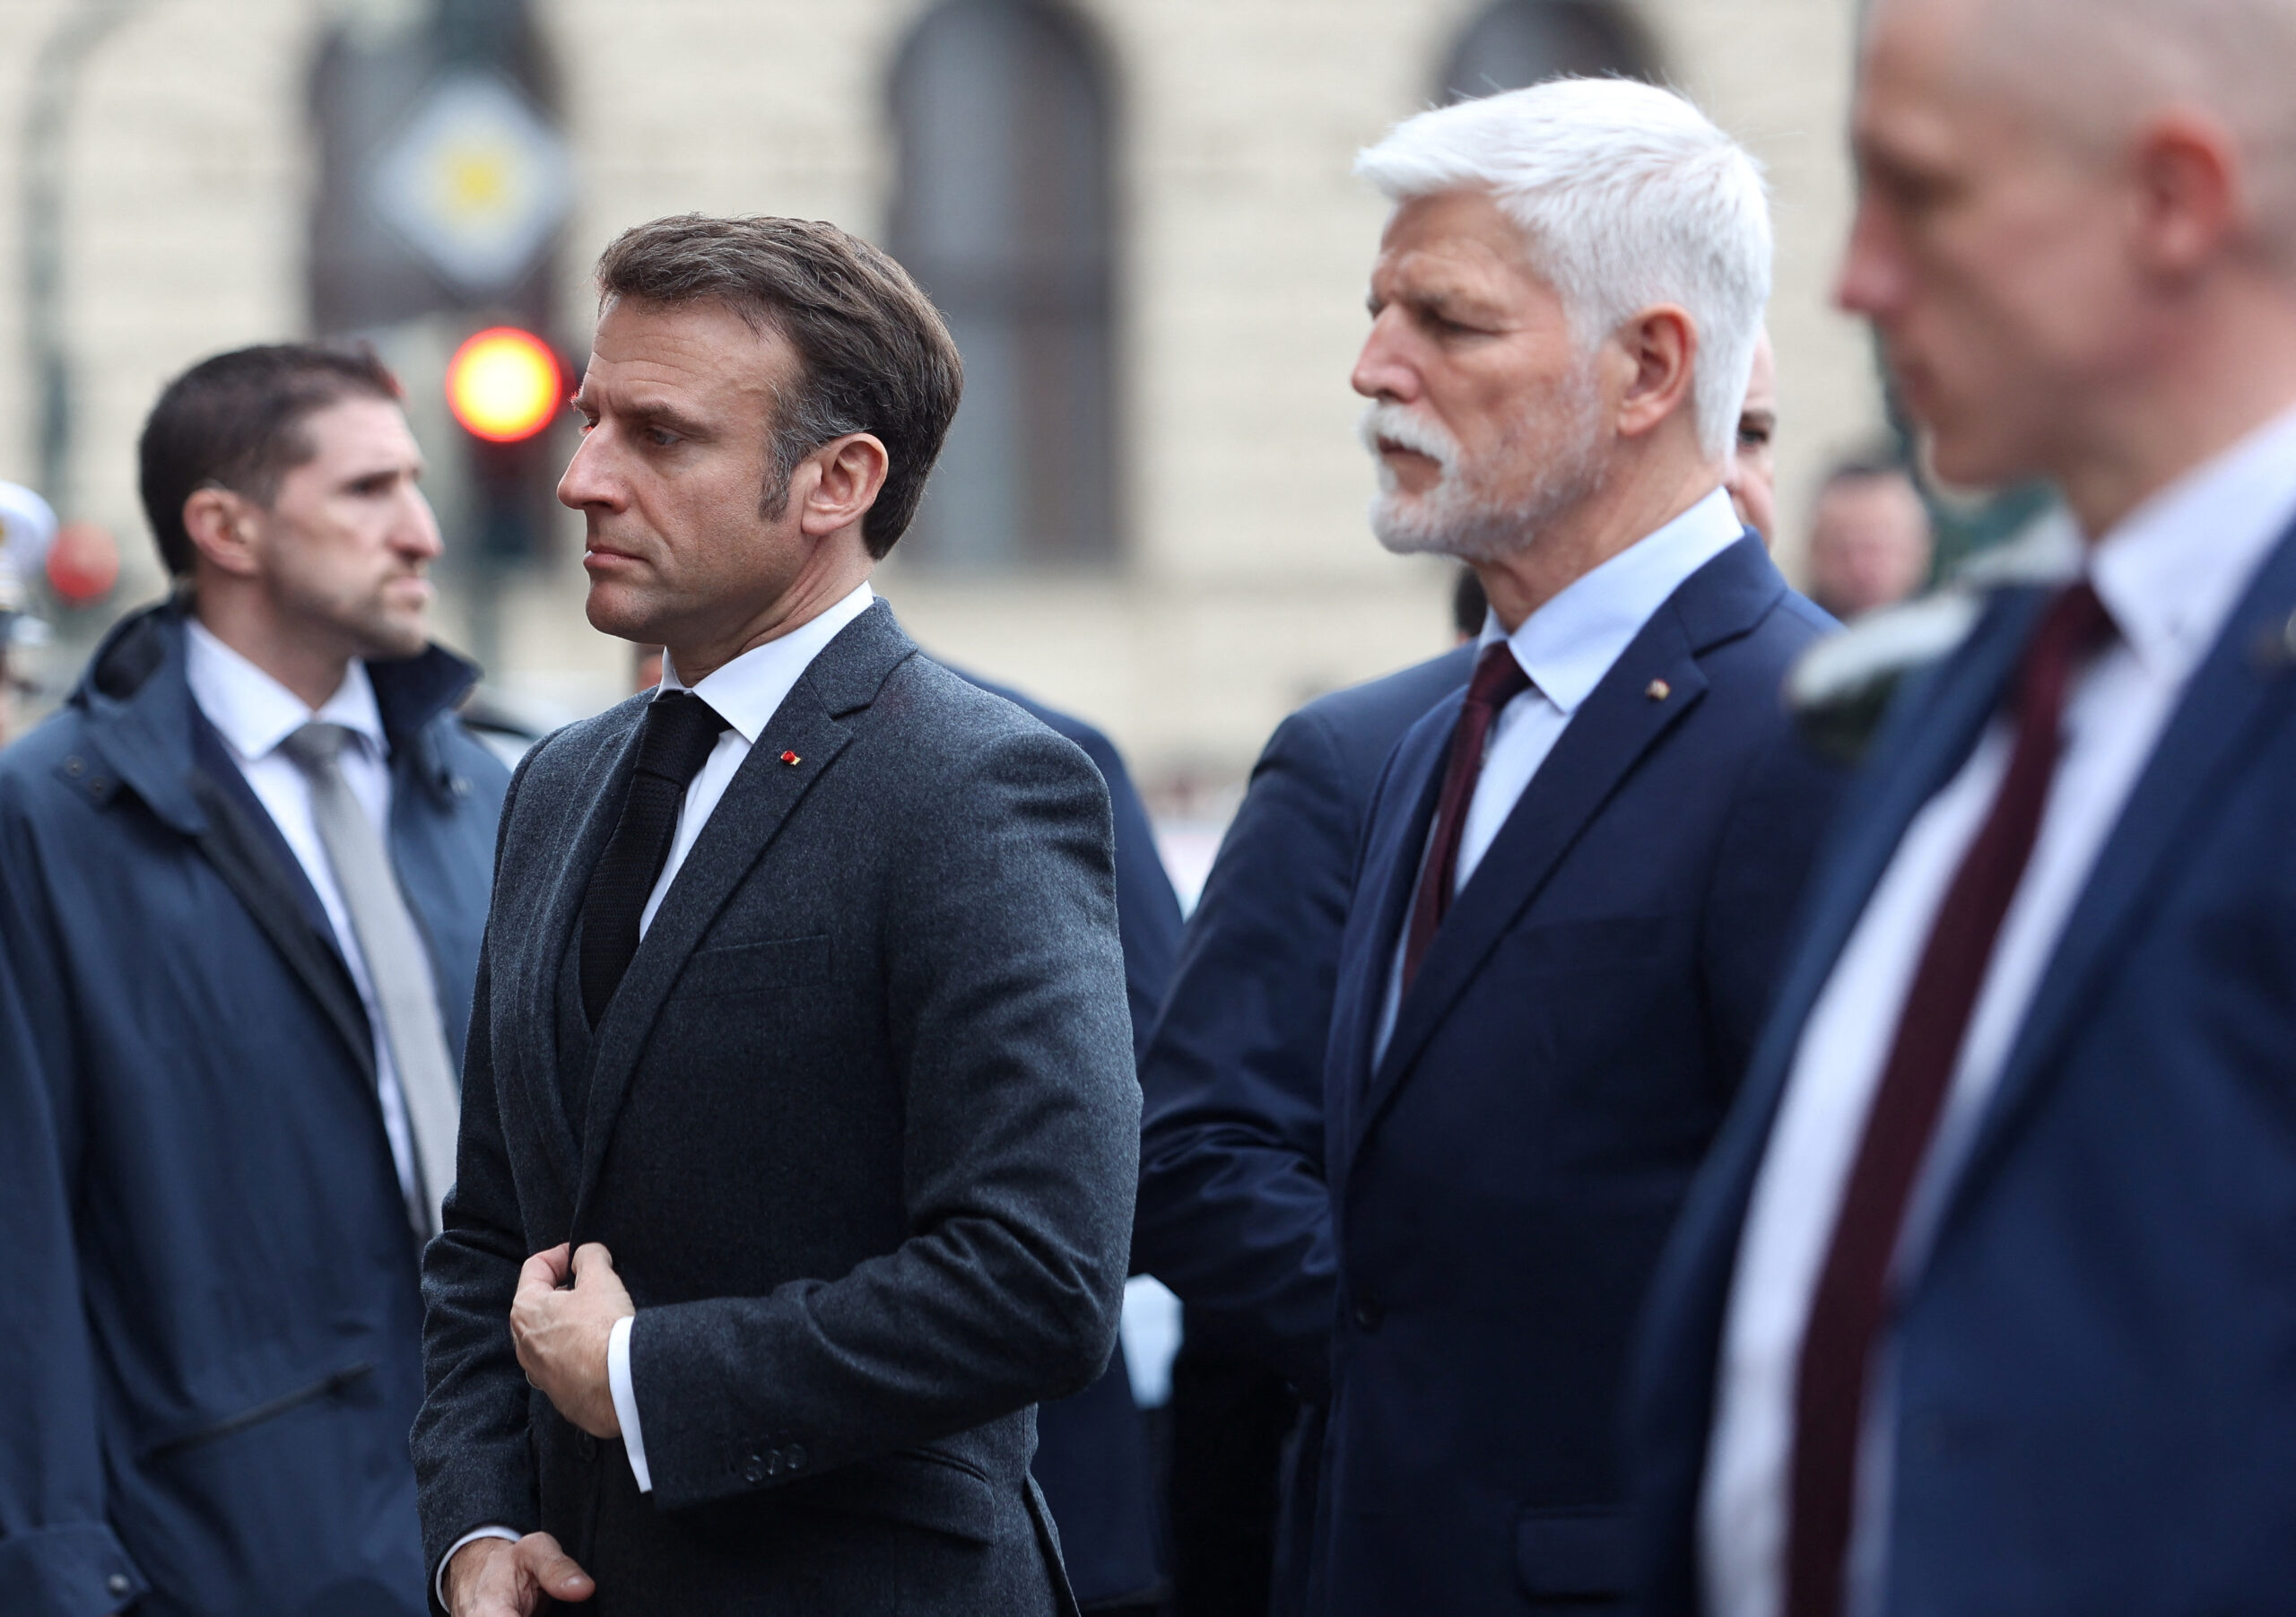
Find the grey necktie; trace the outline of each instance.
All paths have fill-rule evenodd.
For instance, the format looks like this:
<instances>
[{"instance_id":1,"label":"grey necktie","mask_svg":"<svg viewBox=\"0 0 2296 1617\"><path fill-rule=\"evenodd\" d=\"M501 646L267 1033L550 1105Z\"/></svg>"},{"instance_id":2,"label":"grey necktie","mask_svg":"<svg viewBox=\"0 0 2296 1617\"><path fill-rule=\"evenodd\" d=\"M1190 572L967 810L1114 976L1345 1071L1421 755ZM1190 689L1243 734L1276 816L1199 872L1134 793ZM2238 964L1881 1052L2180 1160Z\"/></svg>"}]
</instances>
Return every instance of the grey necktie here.
<instances>
[{"instance_id":1,"label":"grey necktie","mask_svg":"<svg viewBox=\"0 0 2296 1617\"><path fill-rule=\"evenodd\" d=\"M458 1091L424 947L397 882L382 839L343 775L339 755L352 732L336 725L311 722L281 744L309 778L314 819L363 958L407 1114L418 1173L417 1204L409 1209L419 1237L429 1237L439 1229L439 1205L454 1178L458 1113Z\"/></svg>"}]
</instances>

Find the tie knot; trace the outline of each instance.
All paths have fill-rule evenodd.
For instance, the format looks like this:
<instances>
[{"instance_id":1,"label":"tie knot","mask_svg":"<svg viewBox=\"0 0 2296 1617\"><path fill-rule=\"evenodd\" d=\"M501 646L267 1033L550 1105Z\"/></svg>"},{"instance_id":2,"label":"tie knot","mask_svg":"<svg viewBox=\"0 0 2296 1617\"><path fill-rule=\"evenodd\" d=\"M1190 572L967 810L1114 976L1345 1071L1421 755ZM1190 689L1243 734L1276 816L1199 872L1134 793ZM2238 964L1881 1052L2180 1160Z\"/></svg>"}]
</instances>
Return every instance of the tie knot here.
<instances>
[{"instance_id":1,"label":"tie knot","mask_svg":"<svg viewBox=\"0 0 2296 1617\"><path fill-rule=\"evenodd\" d=\"M708 759L726 723L708 702L688 691L670 691L660 694L649 704L643 723L637 769L671 780L682 787L690 783Z\"/></svg>"},{"instance_id":2,"label":"tie knot","mask_svg":"<svg viewBox=\"0 0 2296 1617\"><path fill-rule=\"evenodd\" d=\"M1468 690L1467 702L1496 711L1530 688L1533 682L1522 668L1507 640L1500 640L1489 645L1481 654Z\"/></svg>"},{"instance_id":3,"label":"tie knot","mask_svg":"<svg viewBox=\"0 0 2296 1617\"><path fill-rule=\"evenodd\" d=\"M307 771L317 771L335 766L352 733L347 727L331 723L313 722L305 725L289 735L281 744L281 748L291 760Z\"/></svg>"}]
</instances>

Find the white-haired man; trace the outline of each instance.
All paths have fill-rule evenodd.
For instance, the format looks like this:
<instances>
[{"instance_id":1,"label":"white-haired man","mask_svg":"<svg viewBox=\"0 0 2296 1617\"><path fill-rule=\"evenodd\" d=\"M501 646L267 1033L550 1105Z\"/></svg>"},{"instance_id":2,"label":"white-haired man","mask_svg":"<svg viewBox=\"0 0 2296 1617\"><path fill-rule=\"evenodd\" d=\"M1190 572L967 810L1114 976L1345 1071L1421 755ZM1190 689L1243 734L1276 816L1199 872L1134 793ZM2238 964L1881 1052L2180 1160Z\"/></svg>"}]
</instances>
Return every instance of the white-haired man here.
<instances>
[{"instance_id":1,"label":"white-haired man","mask_svg":"<svg viewBox=\"0 0 2296 1617\"><path fill-rule=\"evenodd\" d=\"M1453 554L1473 564L1492 602L1471 679L1406 733L1387 762L1369 815L1340 956L1325 1073L1323 1150L1283 1184L1329 1183L1329 1199L1274 1195L1238 1240L1306 1255L1265 1300L1271 1339L1318 1308L1333 1326L1330 1407L1308 1601L1318 1612L1472 1617L1617 1599L1627 1571L1613 1440L1620 1369L1645 1275L1737 1082L1832 780L1796 747L1778 696L1786 665L1827 622L1789 589L1734 515L1723 480L1768 292L1770 237L1761 179L1748 157L1681 98L1626 82L1564 81L1423 114L1363 156L1360 168L1396 202L1371 276L1372 327L1353 376L1382 475L1372 523L1390 550Z\"/></svg>"},{"instance_id":2,"label":"white-haired man","mask_svg":"<svg viewBox=\"0 0 2296 1617\"><path fill-rule=\"evenodd\" d=\"M1634 1453L1645 1612L1654 1617L2032 1617L2039 1613L2161 1617L2288 1611L2296 1580L2296 6L2284 0L1879 0L1868 21L1852 137L1862 191L1838 300L1871 320L1944 477L1979 486L2046 476L2065 494L2066 578L2005 584L1960 650L1900 697L1822 865L1737 1117L1690 1204L1662 1272L1638 1363Z\"/></svg>"}]
</instances>

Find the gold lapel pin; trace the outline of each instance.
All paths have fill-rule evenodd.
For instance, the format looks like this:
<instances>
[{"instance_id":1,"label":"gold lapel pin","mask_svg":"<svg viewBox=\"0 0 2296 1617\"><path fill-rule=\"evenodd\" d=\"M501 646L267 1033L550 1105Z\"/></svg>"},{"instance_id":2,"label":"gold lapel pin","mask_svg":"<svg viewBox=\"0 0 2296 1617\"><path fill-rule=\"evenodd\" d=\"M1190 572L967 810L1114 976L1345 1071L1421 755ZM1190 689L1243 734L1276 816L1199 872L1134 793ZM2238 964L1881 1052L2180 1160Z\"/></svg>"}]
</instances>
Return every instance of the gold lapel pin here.
<instances>
[{"instance_id":1,"label":"gold lapel pin","mask_svg":"<svg viewBox=\"0 0 2296 1617\"><path fill-rule=\"evenodd\" d=\"M1653 679L1646 689L1646 696L1653 702L1663 702L1671 696L1671 686L1665 679Z\"/></svg>"}]
</instances>

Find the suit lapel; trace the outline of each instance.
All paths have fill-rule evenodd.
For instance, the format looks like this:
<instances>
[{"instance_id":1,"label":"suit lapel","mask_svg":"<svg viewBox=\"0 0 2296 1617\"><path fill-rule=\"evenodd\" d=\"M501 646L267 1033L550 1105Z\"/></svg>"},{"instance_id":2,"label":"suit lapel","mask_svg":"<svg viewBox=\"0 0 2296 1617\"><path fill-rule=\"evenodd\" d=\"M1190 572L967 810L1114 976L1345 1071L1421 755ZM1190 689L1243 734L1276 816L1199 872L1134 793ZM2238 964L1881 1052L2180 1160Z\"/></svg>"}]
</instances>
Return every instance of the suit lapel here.
<instances>
[{"instance_id":1,"label":"suit lapel","mask_svg":"<svg viewBox=\"0 0 2296 1617\"><path fill-rule=\"evenodd\" d=\"M2296 678L2296 535L2292 533L2271 557L2189 683L2098 857L2092 875L2068 917L1948 1200L1948 1220L2035 1103L2057 1064L2053 1060L2103 983L2179 859L2205 844L2208 812L2254 753L2259 734L2286 717Z\"/></svg>"},{"instance_id":2,"label":"suit lapel","mask_svg":"<svg viewBox=\"0 0 2296 1617\"><path fill-rule=\"evenodd\" d=\"M841 719L872 701L883 682L916 648L881 600L837 636L799 680L760 735L680 868L596 1032L571 1239L578 1243L615 1125L655 1021L688 957L735 890L756 865L812 787L851 742L855 732Z\"/></svg>"},{"instance_id":3,"label":"suit lapel","mask_svg":"<svg viewBox=\"0 0 2296 1617\"><path fill-rule=\"evenodd\" d=\"M1396 797L1412 807L1382 831L1376 822L1354 891L1373 900L1368 915L1359 922L1351 905L1350 945L1342 950L1352 978L1334 1002L1346 1020L1333 1028L1328 1045L1326 1086L1327 1113L1326 1155L1336 1193L1344 1185L1370 1080L1372 1048L1394 966L1396 946L1409 908L1439 797L1449 737L1456 727L1463 697L1454 697L1430 712L1400 742L1388 770Z\"/></svg>"},{"instance_id":4,"label":"suit lapel","mask_svg":"<svg viewBox=\"0 0 2296 1617\"><path fill-rule=\"evenodd\" d=\"M515 1067L525 1115L535 1119L551 1164L570 1196L580 1179L581 1157L573 1122L567 1115L560 1071L558 996L566 951L571 946L587 883L618 820L635 757L645 704L635 700L627 704L623 734L592 755L574 798L587 805L560 843L556 863L538 882L543 905L532 920L532 937L547 941L545 946L521 952L522 968L514 999L527 1035L515 1053L496 1048L497 1081L506 1065Z\"/></svg>"},{"instance_id":5,"label":"suit lapel","mask_svg":"<svg viewBox=\"0 0 2296 1617\"><path fill-rule=\"evenodd\" d=\"M1370 1077L1350 1152L1359 1145L1410 1074L1430 1039L1509 928L1536 897L1602 809L1653 747L1686 719L1702 699L1709 682L1697 659L1706 651L1745 632L1775 605L1787 588L1759 541L1749 535L1719 554L1682 584L1640 630L1570 721L1446 917L1412 988L1403 998L1391 1041Z\"/></svg>"},{"instance_id":6,"label":"suit lapel","mask_svg":"<svg viewBox=\"0 0 2296 1617\"><path fill-rule=\"evenodd\" d=\"M1680 1220L1679 1252L1668 1259L1667 1273L1678 1284L1697 1289L1692 1307L1699 1344L1694 1352L1670 1337L1670 1362L1695 1374L1707 1393L1737 1244L1806 1022L1913 818L1964 764L1999 705L2043 602L2042 593L2025 589L1998 596L1960 654L1922 685L1909 689L1839 811L1811 873L1808 901L1771 1010L1749 1065L1747 1079Z\"/></svg>"}]
</instances>

